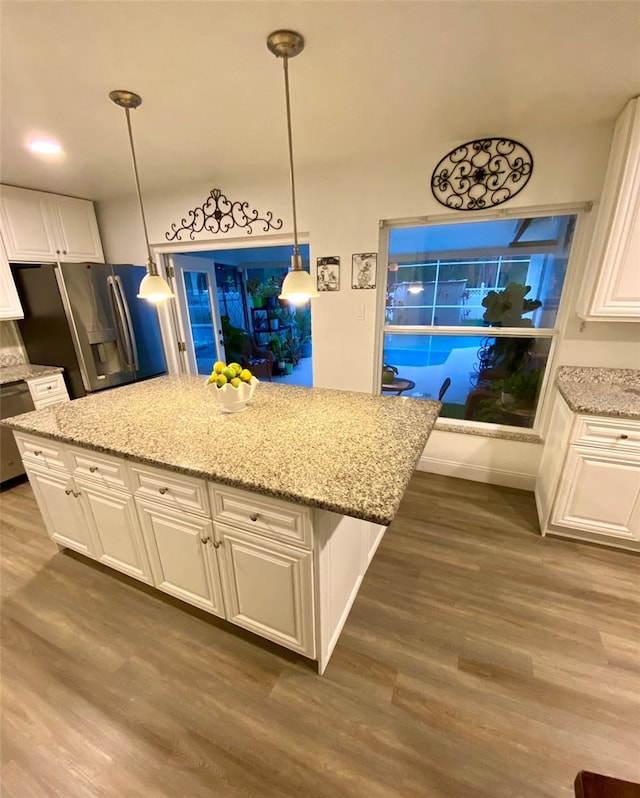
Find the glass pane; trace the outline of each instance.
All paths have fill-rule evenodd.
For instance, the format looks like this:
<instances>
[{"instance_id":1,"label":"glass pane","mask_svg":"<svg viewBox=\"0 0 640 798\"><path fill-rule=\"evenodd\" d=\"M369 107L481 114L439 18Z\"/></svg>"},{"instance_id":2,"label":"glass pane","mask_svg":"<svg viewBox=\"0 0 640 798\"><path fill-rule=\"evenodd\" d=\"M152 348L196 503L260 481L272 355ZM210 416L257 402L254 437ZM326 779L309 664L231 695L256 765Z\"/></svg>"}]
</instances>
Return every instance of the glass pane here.
<instances>
[{"instance_id":1,"label":"glass pane","mask_svg":"<svg viewBox=\"0 0 640 798\"><path fill-rule=\"evenodd\" d=\"M391 229L389 236L389 264L387 278L386 325L453 326L554 327L574 231L576 216L560 216L449 224Z\"/></svg>"},{"instance_id":2,"label":"glass pane","mask_svg":"<svg viewBox=\"0 0 640 798\"><path fill-rule=\"evenodd\" d=\"M198 374L206 375L210 374L214 363L217 359L212 314L210 300L208 275L204 272L188 271L184 270L184 277L190 325L194 344Z\"/></svg>"},{"instance_id":3,"label":"glass pane","mask_svg":"<svg viewBox=\"0 0 640 798\"><path fill-rule=\"evenodd\" d=\"M533 424L541 385L551 343L551 338L500 336L501 337L391 334L385 334L381 392L386 395L399 395L441 400L444 404L440 416L447 418L462 419L530 428Z\"/></svg>"}]
</instances>

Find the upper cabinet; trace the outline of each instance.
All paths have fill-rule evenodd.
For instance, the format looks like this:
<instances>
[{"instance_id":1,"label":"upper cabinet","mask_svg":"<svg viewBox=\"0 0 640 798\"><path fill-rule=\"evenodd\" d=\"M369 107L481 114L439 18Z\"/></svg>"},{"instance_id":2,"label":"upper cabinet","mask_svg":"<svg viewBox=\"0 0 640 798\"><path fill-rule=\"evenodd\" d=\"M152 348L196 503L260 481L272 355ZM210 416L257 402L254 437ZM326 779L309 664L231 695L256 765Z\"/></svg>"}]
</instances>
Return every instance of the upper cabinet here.
<instances>
[{"instance_id":1,"label":"upper cabinet","mask_svg":"<svg viewBox=\"0 0 640 798\"><path fill-rule=\"evenodd\" d=\"M105 262L103 253L93 203L86 200L7 186L0 186L0 230L9 262L76 261Z\"/></svg>"},{"instance_id":2,"label":"upper cabinet","mask_svg":"<svg viewBox=\"0 0 640 798\"><path fill-rule=\"evenodd\" d=\"M24 317L24 314L7 260L1 242L0 243L0 320L13 319L20 319Z\"/></svg>"},{"instance_id":3,"label":"upper cabinet","mask_svg":"<svg viewBox=\"0 0 640 798\"><path fill-rule=\"evenodd\" d=\"M580 315L587 320L640 322L640 98L634 98L626 106L616 122L603 190L588 261L589 279L585 283L585 290L580 303Z\"/></svg>"}]
</instances>

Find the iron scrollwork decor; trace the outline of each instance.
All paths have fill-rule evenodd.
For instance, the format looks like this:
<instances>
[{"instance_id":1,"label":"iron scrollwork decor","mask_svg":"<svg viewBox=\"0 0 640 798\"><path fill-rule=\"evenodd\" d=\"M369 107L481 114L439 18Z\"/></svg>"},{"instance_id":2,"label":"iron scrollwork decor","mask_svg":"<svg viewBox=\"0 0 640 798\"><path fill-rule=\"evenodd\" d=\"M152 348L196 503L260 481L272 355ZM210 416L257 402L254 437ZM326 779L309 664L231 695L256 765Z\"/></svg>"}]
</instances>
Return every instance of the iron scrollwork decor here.
<instances>
[{"instance_id":1,"label":"iron scrollwork decor","mask_svg":"<svg viewBox=\"0 0 640 798\"><path fill-rule=\"evenodd\" d=\"M465 143L448 153L438 164L434 170L431 180L432 193L439 202L449 208L466 211L480 210L502 204L518 194L527 184L533 169L533 158L528 149L517 141L505 138L484 138Z\"/></svg>"},{"instance_id":2,"label":"iron scrollwork decor","mask_svg":"<svg viewBox=\"0 0 640 798\"><path fill-rule=\"evenodd\" d=\"M176 240L181 241L183 235L188 233L190 240L195 240L195 234L205 231L214 234L227 232L234 227L246 228L247 235L253 233L253 224L261 224L264 232L281 229L283 224L282 219L273 220L273 213L269 210L262 218L256 210L248 210L249 202L230 201L219 189L214 188L202 206L188 212L189 218L183 218L180 225L173 223L170 231L164 234L168 241Z\"/></svg>"}]
</instances>

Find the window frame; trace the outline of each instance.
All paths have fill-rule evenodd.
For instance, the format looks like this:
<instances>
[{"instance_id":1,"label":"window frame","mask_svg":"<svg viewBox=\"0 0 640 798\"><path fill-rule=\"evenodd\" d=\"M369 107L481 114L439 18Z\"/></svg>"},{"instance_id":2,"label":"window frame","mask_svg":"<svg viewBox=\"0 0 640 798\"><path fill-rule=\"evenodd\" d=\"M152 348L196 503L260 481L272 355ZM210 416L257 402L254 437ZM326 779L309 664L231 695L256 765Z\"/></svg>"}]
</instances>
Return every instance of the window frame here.
<instances>
[{"instance_id":1,"label":"window frame","mask_svg":"<svg viewBox=\"0 0 640 798\"><path fill-rule=\"evenodd\" d=\"M438 418L438 427L446 431L447 427L459 429L467 427L471 433L506 437L515 433L535 439L539 438L547 420L545 412L555 370L558 342L567 325L572 301L575 297L577 274L576 264L584 247L586 222L585 217L591 209L591 202L583 202L496 210L462 215L453 213L379 221L378 293L376 311L376 330L374 354L373 394L380 394L380 379L385 335L464 336L549 338L550 346L532 428L461 419ZM389 235L391 230L408 227L471 223L481 221L497 221L507 218L531 218L575 214L576 223L554 327L550 328L416 325L391 325L386 323L386 301L389 258Z\"/></svg>"}]
</instances>

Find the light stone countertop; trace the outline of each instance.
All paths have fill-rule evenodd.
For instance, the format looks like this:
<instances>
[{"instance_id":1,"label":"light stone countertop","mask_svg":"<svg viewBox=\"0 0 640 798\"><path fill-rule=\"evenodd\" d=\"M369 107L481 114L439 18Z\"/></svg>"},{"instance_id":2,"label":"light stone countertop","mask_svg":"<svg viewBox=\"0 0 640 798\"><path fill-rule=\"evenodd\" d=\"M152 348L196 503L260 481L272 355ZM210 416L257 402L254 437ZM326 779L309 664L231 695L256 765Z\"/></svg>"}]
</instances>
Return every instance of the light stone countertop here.
<instances>
[{"instance_id":1,"label":"light stone countertop","mask_svg":"<svg viewBox=\"0 0 640 798\"><path fill-rule=\"evenodd\" d=\"M55 366L49 366L30 364L21 364L0 367L0 385L27 380L63 372L63 368Z\"/></svg>"},{"instance_id":2,"label":"light stone countertop","mask_svg":"<svg viewBox=\"0 0 640 798\"><path fill-rule=\"evenodd\" d=\"M576 413L619 418L640 419L640 370L561 366L556 373L556 384L561 394L571 409Z\"/></svg>"},{"instance_id":3,"label":"light stone countertop","mask_svg":"<svg viewBox=\"0 0 640 798\"><path fill-rule=\"evenodd\" d=\"M3 422L14 429L82 446L256 492L386 525L392 521L441 408L440 402L404 397L383 397L362 393L302 387L261 382L245 413L224 414L200 376L166 376L110 390L8 419Z\"/></svg>"}]
</instances>

